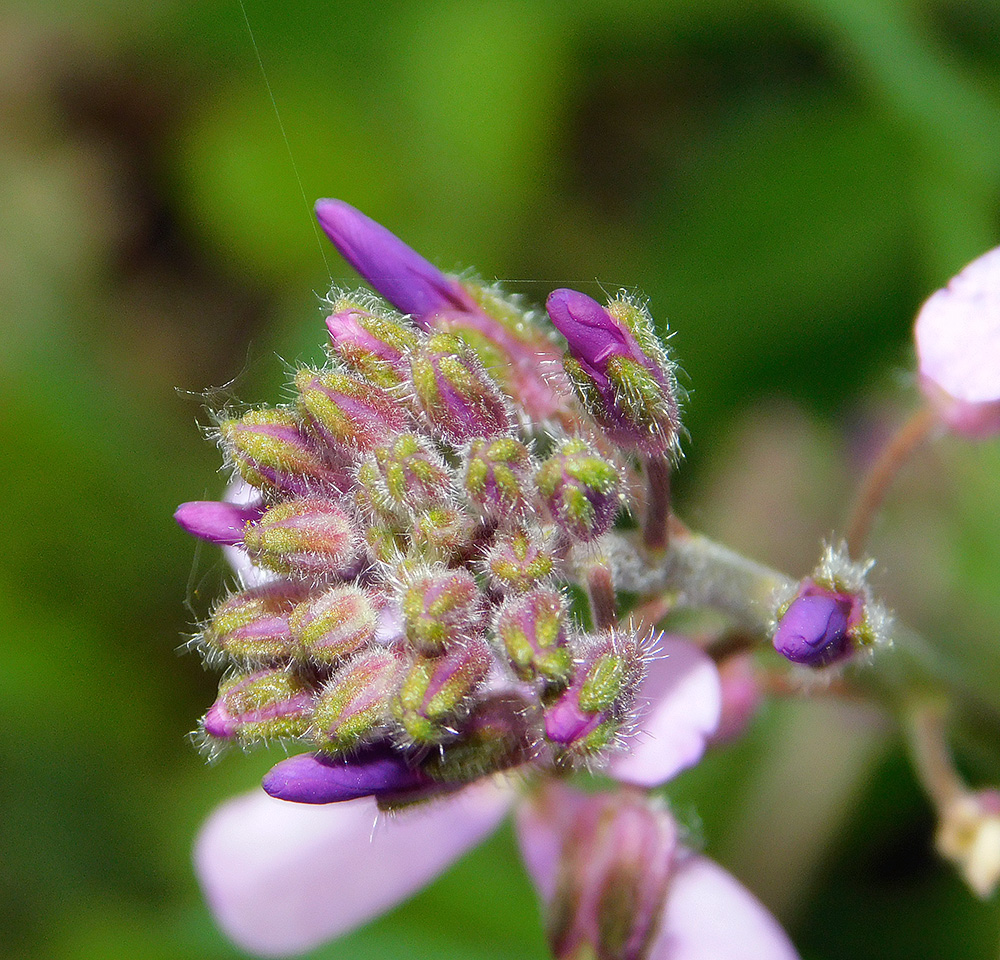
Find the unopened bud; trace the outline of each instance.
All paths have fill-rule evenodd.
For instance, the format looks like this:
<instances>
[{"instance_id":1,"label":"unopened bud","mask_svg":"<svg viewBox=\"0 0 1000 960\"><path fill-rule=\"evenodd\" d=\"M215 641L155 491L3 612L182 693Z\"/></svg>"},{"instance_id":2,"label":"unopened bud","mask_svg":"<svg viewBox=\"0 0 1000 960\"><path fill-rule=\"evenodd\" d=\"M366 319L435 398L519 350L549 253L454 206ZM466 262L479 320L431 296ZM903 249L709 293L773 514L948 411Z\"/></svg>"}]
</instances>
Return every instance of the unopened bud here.
<instances>
[{"instance_id":1,"label":"unopened bud","mask_svg":"<svg viewBox=\"0 0 1000 960\"><path fill-rule=\"evenodd\" d=\"M418 338L414 330L403 323L369 310L347 298L341 296L333 304L333 314L326 319L334 351L344 364L373 383L386 388L397 386L409 376L409 363L407 357L416 347Z\"/></svg>"},{"instance_id":2,"label":"unopened bud","mask_svg":"<svg viewBox=\"0 0 1000 960\"><path fill-rule=\"evenodd\" d=\"M378 621L377 611L365 591L357 585L338 584L297 605L289 617L289 627L294 638L301 646L304 655L319 664L331 664L355 652L374 638Z\"/></svg>"},{"instance_id":3,"label":"unopened bud","mask_svg":"<svg viewBox=\"0 0 1000 960\"><path fill-rule=\"evenodd\" d=\"M429 655L440 653L451 643L460 644L474 637L482 628L482 597L473 575L463 568L448 569L442 565L412 576L402 597L401 605L406 637L420 651Z\"/></svg>"},{"instance_id":4,"label":"unopened bud","mask_svg":"<svg viewBox=\"0 0 1000 960\"><path fill-rule=\"evenodd\" d=\"M451 646L443 655L431 657L416 653L407 671L396 704L396 715L406 735L417 745L434 745L454 737L455 733L454 722L486 677L493 662L492 656L486 643L480 640L473 640L460 645Z\"/></svg>"},{"instance_id":5,"label":"unopened bud","mask_svg":"<svg viewBox=\"0 0 1000 960\"><path fill-rule=\"evenodd\" d=\"M562 443L537 471L536 480L540 495L559 526L575 539L587 541L595 539L610 528L621 505L619 474L615 466L601 457L583 439L572 439Z\"/></svg>"},{"instance_id":6,"label":"unopened bud","mask_svg":"<svg viewBox=\"0 0 1000 960\"><path fill-rule=\"evenodd\" d=\"M437 452L427 440L417 434L402 434L390 444L376 450L360 466L358 472L359 487L374 509L414 515L451 501L453 494L452 475Z\"/></svg>"},{"instance_id":7,"label":"unopened bud","mask_svg":"<svg viewBox=\"0 0 1000 960\"><path fill-rule=\"evenodd\" d=\"M388 443L403 430L407 423L407 413L400 403L379 387L350 376L332 371L321 372L304 368L296 374L295 383L301 397L301 402L315 430L330 446L342 445L349 448L364 451Z\"/></svg>"},{"instance_id":8,"label":"unopened bud","mask_svg":"<svg viewBox=\"0 0 1000 960\"><path fill-rule=\"evenodd\" d=\"M320 451L315 441L305 434L294 417L282 410L262 409L250 411L239 419L224 420L219 427L221 438L241 475L251 485L293 495L302 495L322 489L346 490L351 482L346 465L335 464Z\"/></svg>"},{"instance_id":9,"label":"unopened bud","mask_svg":"<svg viewBox=\"0 0 1000 960\"><path fill-rule=\"evenodd\" d=\"M584 406L619 447L653 456L677 453L680 428L676 380L672 365L654 332L652 321L645 309L626 299L614 300L605 308L585 294L561 288L549 295L547 309L554 324L567 339L569 350L564 366Z\"/></svg>"},{"instance_id":10,"label":"unopened bud","mask_svg":"<svg viewBox=\"0 0 1000 960\"><path fill-rule=\"evenodd\" d=\"M213 739L250 743L273 739L298 737L304 734L309 726L315 692L295 674L287 669L266 669L233 677L220 684L218 698L203 719L203 732Z\"/></svg>"},{"instance_id":11,"label":"unopened bud","mask_svg":"<svg viewBox=\"0 0 1000 960\"><path fill-rule=\"evenodd\" d=\"M441 439L460 444L477 437L491 439L506 435L511 431L512 423L505 401L499 389L475 355L458 337L448 334L435 334L411 358L412 378L417 401L427 423L433 433Z\"/></svg>"},{"instance_id":12,"label":"unopened bud","mask_svg":"<svg viewBox=\"0 0 1000 960\"><path fill-rule=\"evenodd\" d=\"M530 452L525 445L511 436L491 441L479 439L472 441L466 460L464 490L471 501L487 518L500 519L521 515L530 503L534 490Z\"/></svg>"},{"instance_id":13,"label":"unopened bud","mask_svg":"<svg viewBox=\"0 0 1000 960\"><path fill-rule=\"evenodd\" d=\"M501 590L523 592L545 581L554 569L554 555L538 537L521 528L500 531L487 555L485 565L486 571L494 585Z\"/></svg>"},{"instance_id":14,"label":"unopened bud","mask_svg":"<svg viewBox=\"0 0 1000 960\"><path fill-rule=\"evenodd\" d=\"M290 632L288 620L294 606L305 597L304 587L284 581L277 581L248 589L230 596L217 607L201 637L208 656L221 653L248 663L270 663L286 659L295 654L297 645Z\"/></svg>"},{"instance_id":15,"label":"unopened bud","mask_svg":"<svg viewBox=\"0 0 1000 960\"><path fill-rule=\"evenodd\" d=\"M338 574L347 570L357 557L358 540L351 520L343 510L328 500L310 497L286 501L269 508L258 522L247 526L244 539L248 552L255 561L281 573L312 577Z\"/></svg>"},{"instance_id":16,"label":"unopened bud","mask_svg":"<svg viewBox=\"0 0 1000 960\"><path fill-rule=\"evenodd\" d=\"M341 753L355 749L362 742L373 740L385 732L390 716L390 707L398 693L402 674L402 663L398 651L392 648L374 647L362 652L337 669L321 691L313 713L312 736L323 751Z\"/></svg>"},{"instance_id":17,"label":"unopened bud","mask_svg":"<svg viewBox=\"0 0 1000 960\"><path fill-rule=\"evenodd\" d=\"M530 680L538 678L551 686L562 686L568 682L572 671L572 655L566 644L565 616L566 606L561 594L554 590L539 588L507 601L497 616L495 630L516 673L523 679Z\"/></svg>"},{"instance_id":18,"label":"unopened bud","mask_svg":"<svg viewBox=\"0 0 1000 960\"><path fill-rule=\"evenodd\" d=\"M441 505L429 509L417 517L413 523L411 543L422 556L435 557L445 561L471 554L473 550L476 525L466 512L455 506L449 505Z\"/></svg>"},{"instance_id":19,"label":"unopened bud","mask_svg":"<svg viewBox=\"0 0 1000 960\"><path fill-rule=\"evenodd\" d=\"M596 753L611 744L629 720L635 693L644 673L643 653L636 637L629 633L610 631L603 634L579 641L573 678L569 687L545 712L545 733L549 741L563 748L570 755L584 755Z\"/></svg>"}]
</instances>

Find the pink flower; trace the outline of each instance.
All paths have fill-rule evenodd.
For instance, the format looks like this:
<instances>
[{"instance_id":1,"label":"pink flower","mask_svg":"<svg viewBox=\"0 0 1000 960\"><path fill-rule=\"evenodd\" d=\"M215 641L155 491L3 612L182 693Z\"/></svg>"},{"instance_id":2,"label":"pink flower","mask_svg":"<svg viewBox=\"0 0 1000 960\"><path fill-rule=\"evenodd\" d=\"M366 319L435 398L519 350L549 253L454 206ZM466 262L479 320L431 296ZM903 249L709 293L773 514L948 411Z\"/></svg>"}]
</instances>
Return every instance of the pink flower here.
<instances>
[{"instance_id":1,"label":"pink flower","mask_svg":"<svg viewBox=\"0 0 1000 960\"><path fill-rule=\"evenodd\" d=\"M209 903L221 927L241 948L265 956L294 955L340 935L406 899L495 829L514 805L520 803L519 836L525 861L545 904L551 902L566 827L534 801L526 803L514 781L493 778L468 787L451 796L386 815L380 812L372 796L324 806L290 803L257 792L226 802L207 820L195 847L195 865ZM674 845L663 868L669 872L668 894L656 917L658 931L648 957L675 960L791 960L797 956L784 934L763 907L729 875L704 857ZM717 671L704 653L682 639L664 636L640 694L650 705L629 750L614 757L609 771L621 781L642 786L658 785L698 760L719 719L720 697ZM570 811L582 796L568 790L562 812Z\"/></svg>"},{"instance_id":2,"label":"pink flower","mask_svg":"<svg viewBox=\"0 0 1000 960\"><path fill-rule=\"evenodd\" d=\"M916 319L915 332L921 386L943 421L954 432L981 439L1000 433L1000 248L995 248L969 264L943 288L934 293L923 306Z\"/></svg>"}]
</instances>

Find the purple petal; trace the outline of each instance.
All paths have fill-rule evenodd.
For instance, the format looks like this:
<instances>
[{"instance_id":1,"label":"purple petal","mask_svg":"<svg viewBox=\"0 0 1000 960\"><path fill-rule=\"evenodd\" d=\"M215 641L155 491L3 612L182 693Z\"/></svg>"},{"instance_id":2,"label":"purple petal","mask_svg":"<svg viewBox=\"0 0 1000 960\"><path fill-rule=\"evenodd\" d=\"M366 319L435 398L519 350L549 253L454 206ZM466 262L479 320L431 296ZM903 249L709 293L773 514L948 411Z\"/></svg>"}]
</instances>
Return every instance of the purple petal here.
<instances>
[{"instance_id":1,"label":"purple petal","mask_svg":"<svg viewBox=\"0 0 1000 960\"><path fill-rule=\"evenodd\" d=\"M196 871L217 921L228 936L244 950L264 956L285 956L304 952L369 920L413 894L498 826L511 803L512 793L487 782L467 789L452 798L402 811L391 816L379 813L373 799L354 800L333 806L311 806L277 801L258 791L227 802L212 814L200 832L194 855Z\"/></svg>"},{"instance_id":2,"label":"purple petal","mask_svg":"<svg viewBox=\"0 0 1000 960\"><path fill-rule=\"evenodd\" d=\"M174 519L188 533L201 539L221 545L233 545L243 542L245 524L259 520L264 510L262 502L258 500L245 505L222 501L199 501L183 503L175 510Z\"/></svg>"},{"instance_id":3,"label":"purple petal","mask_svg":"<svg viewBox=\"0 0 1000 960\"><path fill-rule=\"evenodd\" d=\"M822 666L840 658L850 652L850 644L847 634L851 609L850 598L828 591L820 592L816 591L796 597L781 618L773 638L773 643L776 650L792 662L816 666Z\"/></svg>"},{"instance_id":4,"label":"purple petal","mask_svg":"<svg viewBox=\"0 0 1000 960\"><path fill-rule=\"evenodd\" d=\"M552 292L546 302L546 308L553 323L567 340L570 350L589 366L600 369L604 360L611 354L630 355L634 352L631 339L605 308L591 297L571 289L561 288Z\"/></svg>"},{"instance_id":5,"label":"purple petal","mask_svg":"<svg viewBox=\"0 0 1000 960\"><path fill-rule=\"evenodd\" d=\"M798 954L781 927L759 901L728 873L708 858L685 851L678 857L659 932L649 953L650 960L798 960Z\"/></svg>"},{"instance_id":6,"label":"purple petal","mask_svg":"<svg viewBox=\"0 0 1000 960\"><path fill-rule=\"evenodd\" d=\"M429 778L413 767L404 756L387 745L377 744L349 758L307 754L298 755L280 762L265 776L262 784L266 793L275 798L297 803L324 804L380 795L396 795L427 786Z\"/></svg>"},{"instance_id":7,"label":"purple petal","mask_svg":"<svg viewBox=\"0 0 1000 960\"><path fill-rule=\"evenodd\" d=\"M653 787L665 782L700 760L708 741L718 727L721 711L721 688L718 671L710 658L692 643L677 637L661 635L647 677L639 691L639 697L649 701L649 711L641 720L627 752L614 756L610 765L610 773L619 780L645 787Z\"/></svg>"},{"instance_id":8,"label":"purple petal","mask_svg":"<svg viewBox=\"0 0 1000 960\"><path fill-rule=\"evenodd\" d=\"M459 286L387 229L343 201L325 198L316 203L316 212L320 225L343 257L371 286L397 309L419 321L446 311L467 311L475 307Z\"/></svg>"},{"instance_id":9,"label":"purple petal","mask_svg":"<svg viewBox=\"0 0 1000 960\"><path fill-rule=\"evenodd\" d=\"M1000 247L983 255L964 268L947 286L933 294L921 308L914 326L922 385L944 420L954 430L974 437L988 436L1000 432Z\"/></svg>"},{"instance_id":10,"label":"purple petal","mask_svg":"<svg viewBox=\"0 0 1000 960\"><path fill-rule=\"evenodd\" d=\"M223 547L224 555L243 586L248 588L262 585L278 578L279 574L254 564L243 547L234 545ZM224 501L238 507L244 507L259 501L259 491L238 476L229 485L224 495Z\"/></svg>"}]
</instances>

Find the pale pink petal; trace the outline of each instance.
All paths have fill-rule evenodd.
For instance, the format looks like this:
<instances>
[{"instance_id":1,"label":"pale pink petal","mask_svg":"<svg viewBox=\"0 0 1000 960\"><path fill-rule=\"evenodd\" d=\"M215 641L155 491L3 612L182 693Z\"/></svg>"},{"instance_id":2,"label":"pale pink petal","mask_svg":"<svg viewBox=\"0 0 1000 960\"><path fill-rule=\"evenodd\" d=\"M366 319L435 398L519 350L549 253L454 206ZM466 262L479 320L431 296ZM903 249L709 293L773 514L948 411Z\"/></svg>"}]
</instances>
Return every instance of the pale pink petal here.
<instances>
[{"instance_id":1,"label":"pale pink petal","mask_svg":"<svg viewBox=\"0 0 1000 960\"><path fill-rule=\"evenodd\" d=\"M625 751L613 757L609 769L610 774L621 781L651 788L664 783L699 760L718 725L721 712L721 689L718 671L710 658L692 643L677 637L661 635L647 677L639 691L640 703L644 698L648 704Z\"/></svg>"},{"instance_id":2,"label":"pale pink petal","mask_svg":"<svg viewBox=\"0 0 1000 960\"><path fill-rule=\"evenodd\" d=\"M1000 432L1000 248L996 248L970 263L944 288L933 294L920 310L914 327L922 386L948 426L958 432L976 436L985 436Z\"/></svg>"},{"instance_id":3,"label":"pale pink petal","mask_svg":"<svg viewBox=\"0 0 1000 960\"><path fill-rule=\"evenodd\" d=\"M254 587L278 579L278 574L253 563L245 550L238 546L224 546L223 553L244 588ZM260 496L259 491L237 475L226 489L223 500L237 505L244 506L258 500Z\"/></svg>"},{"instance_id":4,"label":"pale pink petal","mask_svg":"<svg viewBox=\"0 0 1000 960\"><path fill-rule=\"evenodd\" d=\"M260 791L231 800L216 810L201 830L194 853L196 871L219 925L239 947L266 957L298 954L341 934L383 912L414 893L498 826L513 800L513 790L487 782L466 789L451 798L410 808L394 815L380 814L371 798L315 807L272 799Z\"/></svg>"},{"instance_id":5,"label":"pale pink petal","mask_svg":"<svg viewBox=\"0 0 1000 960\"><path fill-rule=\"evenodd\" d=\"M545 788L518 806L515 822L516 832L522 859L543 903L548 904L554 898L564 834L569 828L586 802L586 796L575 789L551 780Z\"/></svg>"},{"instance_id":6,"label":"pale pink petal","mask_svg":"<svg viewBox=\"0 0 1000 960\"><path fill-rule=\"evenodd\" d=\"M798 954L783 930L763 905L728 873L708 858L686 851L678 857L660 929L649 954L649 960L798 960Z\"/></svg>"}]
</instances>

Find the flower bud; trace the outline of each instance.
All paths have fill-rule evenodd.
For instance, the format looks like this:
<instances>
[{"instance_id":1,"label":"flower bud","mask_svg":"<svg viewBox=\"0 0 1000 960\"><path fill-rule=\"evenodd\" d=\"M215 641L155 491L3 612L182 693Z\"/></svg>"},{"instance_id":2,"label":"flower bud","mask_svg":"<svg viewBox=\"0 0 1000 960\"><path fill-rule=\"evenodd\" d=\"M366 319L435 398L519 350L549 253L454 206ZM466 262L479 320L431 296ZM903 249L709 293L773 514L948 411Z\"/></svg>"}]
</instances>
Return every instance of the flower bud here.
<instances>
[{"instance_id":1,"label":"flower bud","mask_svg":"<svg viewBox=\"0 0 1000 960\"><path fill-rule=\"evenodd\" d=\"M943 809L936 839L937 847L942 856L954 863L971 889L983 899L991 897L1000 882L1000 790L982 790L974 792L962 792Z\"/></svg>"},{"instance_id":2,"label":"flower bud","mask_svg":"<svg viewBox=\"0 0 1000 960\"><path fill-rule=\"evenodd\" d=\"M486 557L485 567L490 580L498 589L523 592L545 581L554 570L554 557L538 537L521 528L499 531Z\"/></svg>"},{"instance_id":3,"label":"flower bud","mask_svg":"<svg viewBox=\"0 0 1000 960\"><path fill-rule=\"evenodd\" d=\"M406 637L416 649L427 655L439 654L449 645L462 643L474 637L482 628L482 597L473 575L463 568L450 569L440 565L412 576L403 594L401 603Z\"/></svg>"},{"instance_id":4,"label":"flower bud","mask_svg":"<svg viewBox=\"0 0 1000 960\"><path fill-rule=\"evenodd\" d=\"M558 818L558 836L561 848L554 897L548 906L547 935L556 960L577 960L586 956L611 960L645 960L658 928L669 886L678 840L676 823L658 800L637 793L619 792L576 796ZM557 793L561 788L550 788L549 801Z\"/></svg>"},{"instance_id":5,"label":"flower bud","mask_svg":"<svg viewBox=\"0 0 1000 960\"><path fill-rule=\"evenodd\" d=\"M421 556L449 561L459 557L467 557L473 553L475 545L474 540L476 529L474 522L463 510L450 504L433 507L416 517L412 526L410 544Z\"/></svg>"},{"instance_id":6,"label":"flower bud","mask_svg":"<svg viewBox=\"0 0 1000 960\"><path fill-rule=\"evenodd\" d=\"M678 448L680 427L676 383L673 367L654 332L652 321L645 309L625 299L614 300L605 308L585 294L561 288L550 294L546 306L553 323L567 339L569 350L564 366L584 406L619 447L653 456L675 454Z\"/></svg>"},{"instance_id":7,"label":"flower bud","mask_svg":"<svg viewBox=\"0 0 1000 960\"><path fill-rule=\"evenodd\" d=\"M611 527L621 503L619 476L615 466L602 458L583 439L572 439L563 442L537 471L536 480L540 496L554 519L564 531L576 539L587 541L595 539Z\"/></svg>"},{"instance_id":8,"label":"flower bud","mask_svg":"<svg viewBox=\"0 0 1000 960\"><path fill-rule=\"evenodd\" d=\"M303 754L289 758L275 765L263 779L262 788L272 797L298 803L323 804L367 797L395 796L425 789L433 783L406 755L394 749L390 744L382 742L368 746L350 757L332 757L323 755Z\"/></svg>"},{"instance_id":9,"label":"flower bud","mask_svg":"<svg viewBox=\"0 0 1000 960\"><path fill-rule=\"evenodd\" d=\"M572 655L567 646L565 624L566 605L560 593L552 589L537 588L505 602L497 616L495 630L517 675L525 680L540 679L552 686L563 686L568 682L572 671Z\"/></svg>"},{"instance_id":10,"label":"flower bud","mask_svg":"<svg viewBox=\"0 0 1000 960\"><path fill-rule=\"evenodd\" d=\"M436 745L454 736L456 719L486 677L493 662L488 646L481 640L472 640L460 645L451 645L443 655L431 657L416 653L407 670L395 707L397 717L407 737L418 745Z\"/></svg>"},{"instance_id":11,"label":"flower bud","mask_svg":"<svg viewBox=\"0 0 1000 960\"><path fill-rule=\"evenodd\" d=\"M995 248L969 264L942 289L933 294L921 308L914 325L921 386L943 422L954 432L974 438L986 438L1000 433L1000 248Z\"/></svg>"},{"instance_id":12,"label":"flower bud","mask_svg":"<svg viewBox=\"0 0 1000 960\"><path fill-rule=\"evenodd\" d=\"M612 743L628 721L636 690L644 674L643 653L636 637L632 634L609 631L596 637L586 638L580 643L571 684L566 690L545 712L544 725L547 739L562 748L570 755L584 755L598 752Z\"/></svg>"},{"instance_id":13,"label":"flower bud","mask_svg":"<svg viewBox=\"0 0 1000 960\"><path fill-rule=\"evenodd\" d=\"M258 522L246 527L244 539L249 554L255 561L281 573L312 577L340 574L349 569L358 555L358 540L351 520L343 510L328 500L310 497L285 501L269 508Z\"/></svg>"},{"instance_id":14,"label":"flower bud","mask_svg":"<svg viewBox=\"0 0 1000 960\"><path fill-rule=\"evenodd\" d=\"M174 519L188 533L199 538L215 544L230 546L243 543L245 525L259 519L264 510L262 502L257 500L250 504L243 505L222 501L199 501L183 503L175 510Z\"/></svg>"},{"instance_id":15,"label":"flower bud","mask_svg":"<svg viewBox=\"0 0 1000 960\"><path fill-rule=\"evenodd\" d=\"M386 511L412 515L451 501L453 493L451 474L438 453L427 440L416 434L401 434L392 444L376 449L360 466L358 472L358 484L361 492L368 501L369 510Z\"/></svg>"},{"instance_id":16,"label":"flower bud","mask_svg":"<svg viewBox=\"0 0 1000 960\"><path fill-rule=\"evenodd\" d=\"M520 764L529 760L533 751L528 721L534 705L518 694L496 694L485 697L471 708L469 715L462 721L459 738L448 743L446 750L432 752L423 765L423 770L436 780L451 784L466 783Z\"/></svg>"},{"instance_id":17,"label":"flower bud","mask_svg":"<svg viewBox=\"0 0 1000 960\"><path fill-rule=\"evenodd\" d=\"M339 584L297 605L289 616L289 626L292 636L301 646L303 655L319 664L329 665L355 652L374 638L378 621L377 611L365 591L358 586Z\"/></svg>"},{"instance_id":18,"label":"flower bud","mask_svg":"<svg viewBox=\"0 0 1000 960\"><path fill-rule=\"evenodd\" d=\"M294 417L280 410L262 409L250 411L239 419L224 420L219 427L221 438L243 478L253 486L299 496L321 489L347 490L350 484L350 477L346 467L332 462L321 453L313 440L303 433Z\"/></svg>"},{"instance_id":19,"label":"flower bud","mask_svg":"<svg viewBox=\"0 0 1000 960\"><path fill-rule=\"evenodd\" d=\"M399 691L403 666L398 650L393 648L374 647L360 653L335 671L320 693L313 714L312 737L326 753L343 753L354 749L361 743L379 738L385 732L390 716L390 708Z\"/></svg>"},{"instance_id":20,"label":"flower bud","mask_svg":"<svg viewBox=\"0 0 1000 960\"><path fill-rule=\"evenodd\" d=\"M236 740L243 744L281 738L294 738L303 735L309 726L315 692L295 674L286 669L265 669L232 677L220 685L218 697L203 720L204 733L215 740Z\"/></svg>"},{"instance_id":21,"label":"flower bud","mask_svg":"<svg viewBox=\"0 0 1000 960\"><path fill-rule=\"evenodd\" d=\"M303 368L296 374L295 383L300 395L302 404L314 428L327 444L335 447L339 445L363 451L388 443L403 430L407 423L406 411L397 401L379 387L347 375L331 371L322 372Z\"/></svg>"},{"instance_id":22,"label":"flower bud","mask_svg":"<svg viewBox=\"0 0 1000 960\"><path fill-rule=\"evenodd\" d=\"M435 334L411 356L412 379L417 402L428 426L437 437L458 444L477 438L493 439L510 433L512 423L505 401L497 386L477 358L459 338L448 334Z\"/></svg>"},{"instance_id":23,"label":"flower bud","mask_svg":"<svg viewBox=\"0 0 1000 960\"><path fill-rule=\"evenodd\" d=\"M405 381L409 374L408 354L417 347L418 337L413 329L380 313L371 312L348 298L340 297L333 303L333 313L325 320L331 337L333 350L345 365L374 384L386 388L397 386Z\"/></svg>"},{"instance_id":24,"label":"flower bud","mask_svg":"<svg viewBox=\"0 0 1000 960\"><path fill-rule=\"evenodd\" d=\"M302 586L284 581L275 581L234 594L222 602L214 611L208 625L200 636L208 655L221 653L248 663L270 663L289 658L295 654L297 645L290 632L288 620L294 605L304 599L305 591Z\"/></svg>"},{"instance_id":25,"label":"flower bud","mask_svg":"<svg viewBox=\"0 0 1000 960\"><path fill-rule=\"evenodd\" d=\"M502 519L523 514L530 502L534 492L531 457L526 446L511 436L491 441L478 439L472 441L467 456L463 483L465 492L469 499L487 518Z\"/></svg>"}]
</instances>

